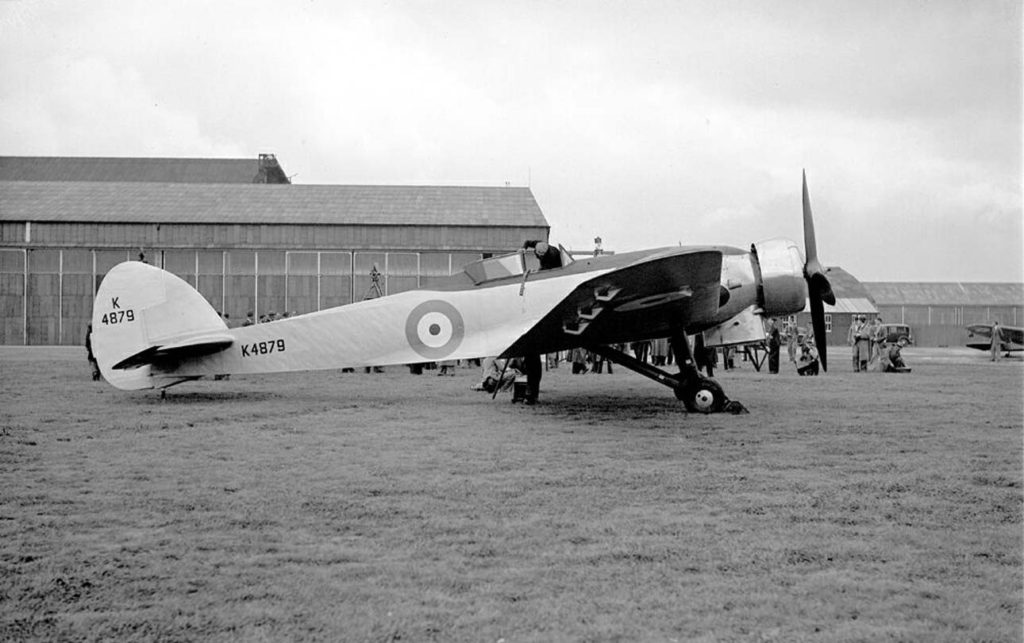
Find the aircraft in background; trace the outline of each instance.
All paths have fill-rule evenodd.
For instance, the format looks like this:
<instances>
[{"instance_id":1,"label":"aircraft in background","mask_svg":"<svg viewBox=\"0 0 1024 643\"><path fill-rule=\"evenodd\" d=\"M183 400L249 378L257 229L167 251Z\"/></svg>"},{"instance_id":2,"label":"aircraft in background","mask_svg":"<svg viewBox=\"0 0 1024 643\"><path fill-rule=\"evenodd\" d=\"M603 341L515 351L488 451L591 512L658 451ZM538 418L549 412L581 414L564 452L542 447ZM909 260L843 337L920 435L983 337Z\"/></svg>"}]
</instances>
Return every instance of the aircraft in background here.
<instances>
[{"instance_id":1,"label":"aircraft in background","mask_svg":"<svg viewBox=\"0 0 1024 643\"><path fill-rule=\"evenodd\" d=\"M1001 348L1008 356L1011 351L1019 351L1024 350L1024 328L1000 325L1002 339ZM984 341L978 340L965 344L969 347L986 351L991 350L992 324L974 324L966 327L969 332L969 338L977 337L986 339Z\"/></svg>"},{"instance_id":2,"label":"aircraft in background","mask_svg":"<svg viewBox=\"0 0 1024 643\"><path fill-rule=\"evenodd\" d=\"M763 317L800 313L810 298L814 337L826 337L823 303L835 304L832 288L818 259L806 178L803 174L804 255L793 241L774 239L753 244L749 251L726 246L674 247L574 259L562 249L562 267L540 270L533 253L519 252L470 263L443 287L414 290L251 326L229 329L203 296L177 276L141 262L125 262L111 269L101 283L94 305L92 346L102 374L112 385L127 390L162 388L206 376L379 366L495 356L515 357L584 347L672 389L689 410L698 412L743 411L743 406L729 400L716 381L697 372L687 336L703 332L706 346L738 345L764 339ZM637 359L610 346L663 337L671 338L679 373L672 373ZM818 346L822 368L827 368L826 345Z\"/></svg>"}]
</instances>

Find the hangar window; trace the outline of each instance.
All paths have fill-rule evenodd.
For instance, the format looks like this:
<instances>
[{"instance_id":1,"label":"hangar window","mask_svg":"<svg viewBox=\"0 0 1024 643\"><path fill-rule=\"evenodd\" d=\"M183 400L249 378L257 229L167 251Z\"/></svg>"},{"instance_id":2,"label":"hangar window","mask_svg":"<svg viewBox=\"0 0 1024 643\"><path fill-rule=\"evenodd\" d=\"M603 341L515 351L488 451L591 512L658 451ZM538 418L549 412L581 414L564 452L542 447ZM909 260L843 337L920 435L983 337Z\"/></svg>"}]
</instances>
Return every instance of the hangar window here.
<instances>
[{"instance_id":1,"label":"hangar window","mask_svg":"<svg viewBox=\"0 0 1024 643\"><path fill-rule=\"evenodd\" d=\"M448 277L451 273L451 255L448 253L425 252L420 254L420 273L421 277Z\"/></svg>"},{"instance_id":2,"label":"hangar window","mask_svg":"<svg viewBox=\"0 0 1024 643\"><path fill-rule=\"evenodd\" d=\"M129 250L97 250L94 255L95 269L95 289L98 290L100 283L109 270L116 265L129 259Z\"/></svg>"},{"instance_id":3,"label":"hangar window","mask_svg":"<svg viewBox=\"0 0 1024 643\"><path fill-rule=\"evenodd\" d=\"M227 252L227 274L236 275L256 275L256 256L254 251L244 250L232 250Z\"/></svg>"},{"instance_id":4,"label":"hangar window","mask_svg":"<svg viewBox=\"0 0 1024 643\"><path fill-rule=\"evenodd\" d=\"M195 287L195 282L197 270L196 250L168 250L163 253L164 262L163 269L180 277Z\"/></svg>"},{"instance_id":5,"label":"hangar window","mask_svg":"<svg viewBox=\"0 0 1024 643\"><path fill-rule=\"evenodd\" d=\"M414 289L419 286L420 257L415 253L388 253L386 260L385 281L387 294L393 294Z\"/></svg>"},{"instance_id":6,"label":"hangar window","mask_svg":"<svg viewBox=\"0 0 1024 643\"><path fill-rule=\"evenodd\" d=\"M353 284L355 300L363 300L373 298L387 294L385 276L387 267L386 262L386 254L378 252L356 252L353 258Z\"/></svg>"},{"instance_id":7,"label":"hangar window","mask_svg":"<svg viewBox=\"0 0 1024 643\"><path fill-rule=\"evenodd\" d=\"M66 275L70 274L87 275L92 275L93 267L93 261L92 252L88 250L72 249L66 249L62 251L62 273Z\"/></svg>"},{"instance_id":8,"label":"hangar window","mask_svg":"<svg viewBox=\"0 0 1024 643\"><path fill-rule=\"evenodd\" d=\"M24 275L25 269L25 251L21 249L2 249L0 252L0 274L13 274Z\"/></svg>"},{"instance_id":9,"label":"hangar window","mask_svg":"<svg viewBox=\"0 0 1024 643\"><path fill-rule=\"evenodd\" d=\"M824 317L826 333L832 333L832 314L825 314Z\"/></svg>"},{"instance_id":10,"label":"hangar window","mask_svg":"<svg viewBox=\"0 0 1024 643\"><path fill-rule=\"evenodd\" d=\"M286 256L286 271L289 276L298 275L318 275L319 271L319 255L315 252L288 252Z\"/></svg>"},{"instance_id":11,"label":"hangar window","mask_svg":"<svg viewBox=\"0 0 1024 643\"><path fill-rule=\"evenodd\" d=\"M224 274L224 255L223 251L197 251L198 273L201 275L217 275L219 276Z\"/></svg>"},{"instance_id":12,"label":"hangar window","mask_svg":"<svg viewBox=\"0 0 1024 643\"><path fill-rule=\"evenodd\" d=\"M347 304L353 302L353 258L351 253L343 252L320 252L320 276L318 284L319 293L318 298L318 309L322 309Z\"/></svg>"}]
</instances>

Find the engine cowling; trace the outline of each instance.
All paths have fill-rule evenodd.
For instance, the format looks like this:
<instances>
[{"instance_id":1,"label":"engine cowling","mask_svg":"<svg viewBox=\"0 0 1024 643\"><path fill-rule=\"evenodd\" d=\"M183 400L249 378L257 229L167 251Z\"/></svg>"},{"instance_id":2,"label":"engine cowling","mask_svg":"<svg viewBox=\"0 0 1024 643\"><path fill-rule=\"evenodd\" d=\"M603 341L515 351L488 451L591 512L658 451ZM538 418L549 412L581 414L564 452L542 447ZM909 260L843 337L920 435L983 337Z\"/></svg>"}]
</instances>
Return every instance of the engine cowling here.
<instances>
[{"instance_id":1,"label":"engine cowling","mask_svg":"<svg viewBox=\"0 0 1024 643\"><path fill-rule=\"evenodd\" d=\"M777 316L794 314L804 310L807 299L807 287L804 275L804 257L795 243L784 239L773 239L752 244L752 262L755 267L758 304L766 316Z\"/></svg>"}]
</instances>

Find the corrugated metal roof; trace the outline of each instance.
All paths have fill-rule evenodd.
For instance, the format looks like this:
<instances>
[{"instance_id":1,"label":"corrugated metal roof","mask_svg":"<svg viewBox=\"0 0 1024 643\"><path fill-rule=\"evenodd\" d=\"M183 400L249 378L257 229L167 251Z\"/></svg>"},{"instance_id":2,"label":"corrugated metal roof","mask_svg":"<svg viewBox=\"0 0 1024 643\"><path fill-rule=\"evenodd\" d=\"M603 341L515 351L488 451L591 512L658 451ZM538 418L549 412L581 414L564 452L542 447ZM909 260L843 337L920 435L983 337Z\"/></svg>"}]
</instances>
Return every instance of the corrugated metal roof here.
<instances>
[{"instance_id":1,"label":"corrugated metal roof","mask_svg":"<svg viewBox=\"0 0 1024 643\"><path fill-rule=\"evenodd\" d=\"M867 282L863 285L868 289L876 303L880 305L1024 305L1024 283L960 282Z\"/></svg>"},{"instance_id":2,"label":"corrugated metal roof","mask_svg":"<svg viewBox=\"0 0 1024 643\"><path fill-rule=\"evenodd\" d=\"M0 221L120 223L186 223L357 225L437 225L549 227L529 188L497 187L359 186L325 185L262 185L82 182L44 182L10 181L0 183Z\"/></svg>"},{"instance_id":3,"label":"corrugated metal roof","mask_svg":"<svg viewBox=\"0 0 1024 643\"><path fill-rule=\"evenodd\" d=\"M845 313L870 314L874 314L878 312L877 308L868 298L843 298L837 297L835 306L824 303L824 312L829 314L836 313L840 314ZM809 300L803 312L811 313Z\"/></svg>"},{"instance_id":4,"label":"corrugated metal roof","mask_svg":"<svg viewBox=\"0 0 1024 643\"><path fill-rule=\"evenodd\" d=\"M181 158L77 157L34 157L0 156L0 181L68 181L131 182L202 183L253 183L261 170L258 158L236 159ZM282 182L287 180L281 171ZM273 165L278 167L275 159Z\"/></svg>"},{"instance_id":5,"label":"corrugated metal roof","mask_svg":"<svg viewBox=\"0 0 1024 643\"><path fill-rule=\"evenodd\" d=\"M834 293L837 298L850 298L871 299L870 294L863 284L854 276L840 267L827 267L827 276L832 287Z\"/></svg>"}]
</instances>

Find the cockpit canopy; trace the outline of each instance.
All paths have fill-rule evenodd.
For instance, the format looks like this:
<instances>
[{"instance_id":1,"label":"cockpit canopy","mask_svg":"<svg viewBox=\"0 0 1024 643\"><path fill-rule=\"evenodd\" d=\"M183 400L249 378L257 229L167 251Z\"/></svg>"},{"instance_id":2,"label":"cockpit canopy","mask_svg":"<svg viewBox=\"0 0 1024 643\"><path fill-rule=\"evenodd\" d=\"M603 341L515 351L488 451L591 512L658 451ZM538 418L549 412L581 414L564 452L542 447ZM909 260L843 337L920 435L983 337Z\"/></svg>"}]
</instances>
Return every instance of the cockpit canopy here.
<instances>
[{"instance_id":1,"label":"cockpit canopy","mask_svg":"<svg viewBox=\"0 0 1024 643\"><path fill-rule=\"evenodd\" d=\"M520 277L528 271L537 272L540 268L539 262L533 251L527 252L521 249L515 252L484 259L465 265L464 271L476 285L486 282L513 277ZM562 260L562 268L566 267L575 261L571 254L560 245L558 245Z\"/></svg>"}]
</instances>

